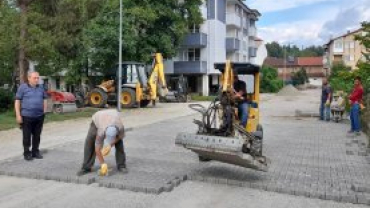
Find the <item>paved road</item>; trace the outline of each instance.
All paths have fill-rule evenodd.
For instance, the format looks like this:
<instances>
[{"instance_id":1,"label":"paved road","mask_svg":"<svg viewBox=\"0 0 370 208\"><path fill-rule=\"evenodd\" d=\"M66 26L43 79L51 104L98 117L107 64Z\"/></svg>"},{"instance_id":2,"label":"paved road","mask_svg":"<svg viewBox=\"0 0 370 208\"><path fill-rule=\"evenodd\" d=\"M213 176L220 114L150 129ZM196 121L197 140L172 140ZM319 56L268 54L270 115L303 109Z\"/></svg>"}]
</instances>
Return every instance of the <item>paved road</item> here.
<instances>
[{"instance_id":1,"label":"paved road","mask_svg":"<svg viewBox=\"0 0 370 208\"><path fill-rule=\"evenodd\" d=\"M146 109L142 111L131 111L124 114L125 121L135 127L133 131L128 133L125 143L128 157L129 174L125 175L114 173L108 178L97 178L95 173L78 180L73 175L78 168L82 155L83 138L88 120L63 123L59 129L57 124L46 126L43 144L49 148L44 160L27 163L17 157L8 162L1 162L0 172L21 177L0 176L0 207L100 207L105 204L114 207L174 207L241 207L249 206L262 207L362 207L362 205L345 203L368 203L368 193L364 192L368 186L362 181L368 181L369 164L363 150L364 137L348 138L345 135L347 124L322 123L310 118L294 118L295 108L313 112L318 105L314 98L318 96L318 91L308 91L304 97L280 97L264 94L262 107L265 136L265 154L273 160L269 173L263 173L215 162L199 163L193 153L173 145L174 137L178 131L194 131L196 127L190 123L195 116L181 104L169 104L157 109ZM3 137L3 135L15 133L11 131L0 133L0 139L4 139L10 148L6 150L3 159L16 156L12 151L20 149L15 142ZM114 167L114 159L111 155L109 162L110 166ZM65 141L56 139L56 134ZM162 192L158 195L148 193ZM26 178L40 178L35 180ZM351 189L353 184L355 191ZM65 182L54 182L60 180Z\"/></svg>"}]
</instances>

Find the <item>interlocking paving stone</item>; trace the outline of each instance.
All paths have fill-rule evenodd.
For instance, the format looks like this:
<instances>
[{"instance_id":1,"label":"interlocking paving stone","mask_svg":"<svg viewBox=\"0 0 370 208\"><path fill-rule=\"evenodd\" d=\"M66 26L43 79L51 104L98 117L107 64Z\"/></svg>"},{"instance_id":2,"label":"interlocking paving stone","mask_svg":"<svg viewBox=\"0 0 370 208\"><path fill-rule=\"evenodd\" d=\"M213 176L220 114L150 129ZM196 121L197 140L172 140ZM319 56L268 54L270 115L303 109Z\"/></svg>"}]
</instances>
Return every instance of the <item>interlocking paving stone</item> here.
<instances>
[{"instance_id":1,"label":"interlocking paving stone","mask_svg":"<svg viewBox=\"0 0 370 208\"><path fill-rule=\"evenodd\" d=\"M115 165L114 156L114 148L107 160L109 165L112 170L109 177L98 177L96 173L96 166L94 172L78 179L86 184L95 183L105 187L157 194L166 191L171 191L185 180L192 180L233 186L246 187L294 195L354 203L369 204L370 200L366 192L358 192L352 189L352 184L361 184L365 181L370 181L370 157L356 154L362 149L357 145L366 142L365 136L350 138L352 146L348 146L349 141L345 132L347 126L342 124L326 123L313 120L284 120L284 122L277 122L273 120L264 123L264 153L272 162L268 172L260 172L214 161L200 163L196 154L188 150L173 145L177 132L196 132L196 126L191 123L193 117L185 117L138 128L128 133L125 139L125 147L127 155L127 165L129 172L125 174L117 173L114 169ZM0 174L11 175L22 177L55 180L74 182L76 178L75 174L82 162L83 140L81 142L59 146L45 154L45 159L26 162L20 157L14 160L0 163ZM352 151L357 153L352 155L347 155L346 151ZM70 177L61 178L66 175ZM352 142L357 139L357 143Z\"/></svg>"}]
</instances>

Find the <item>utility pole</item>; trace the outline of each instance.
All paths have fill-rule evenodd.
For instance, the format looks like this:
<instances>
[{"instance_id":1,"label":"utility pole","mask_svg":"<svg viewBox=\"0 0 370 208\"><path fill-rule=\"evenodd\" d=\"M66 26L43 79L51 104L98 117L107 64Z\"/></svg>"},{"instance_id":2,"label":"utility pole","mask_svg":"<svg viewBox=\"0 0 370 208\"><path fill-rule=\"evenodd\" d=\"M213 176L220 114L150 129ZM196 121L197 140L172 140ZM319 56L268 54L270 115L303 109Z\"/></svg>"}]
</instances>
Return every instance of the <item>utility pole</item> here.
<instances>
[{"instance_id":1,"label":"utility pole","mask_svg":"<svg viewBox=\"0 0 370 208\"><path fill-rule=\"evenodd\" d=\"M120 0L120 15L119 32L119 64L118 71L119 69L118 76L118 88L117 105L117 111L120 112L121 112L121 103L122 95L121 97L122 89L122 31L123 13L123 5L122 0Z\"/></svg>"}]
</instances>

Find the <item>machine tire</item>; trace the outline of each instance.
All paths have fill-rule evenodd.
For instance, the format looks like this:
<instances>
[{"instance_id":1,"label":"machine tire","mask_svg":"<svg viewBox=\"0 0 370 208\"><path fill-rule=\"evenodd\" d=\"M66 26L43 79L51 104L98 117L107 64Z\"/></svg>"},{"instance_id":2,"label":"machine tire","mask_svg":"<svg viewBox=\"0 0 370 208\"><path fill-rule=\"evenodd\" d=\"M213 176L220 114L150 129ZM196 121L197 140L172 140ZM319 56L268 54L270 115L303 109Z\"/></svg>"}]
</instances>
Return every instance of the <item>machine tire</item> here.
<instances>
[{"instance_id":1,"label":"machine tire","mask_svg":"<svg viewBox=\"0 0 370 208\"><path fill-rule=\"evenodd\" d=\"M140 103L140 107L143 107L144 108L148 106L150 102L150 100L141 100Z\"/></svg>"},{"instance_id":2,"label":"machine tire","mask_svg":"<svg viewBox=\"0 0 370 208\"><path fill-rule=\"evenodd\" d=\"M200 162L208 162L212 160L210 159L209 159L203 156L199 155L198 157Z\"/></svg>"},{"instance_id":3,"label":"machine tire","mask_svg":"<svg viewBox=\"0 0 370 208\"><path fill-rule=\"evenodd\" d=\"M85 103L85 102L82 96L78 95L77 94L75 102L78 109L79 108L83 108Z\"/></svg>"},{"instance_id":4,"label":"machine tire","mask_svg":"<svg viewBox=\"0 0 370 208\"><path fill-rule=\"evenodd\" d=\"M96 108L103 108L107 104L108 96L106 92L102 89L98 88L96 88L92 90L89 97L89 105Z\"/></svg>"},{"instance_id":5,"label":"machine tire","mask_svg":"<svg viewBox=\"0 0 370 208\"><path fill-rule=\"evenodd\" d=\"M187 102L187 98L186 95L181 95L178 97L178 101L182 103L186 103Z\"/></svg>"},{"instance_id":6,"label":"machine tire","mask_svg":"<svg viewBox=\"0 0 370 208\"><path fill-rule=\"evenodd\" d=\"M260 131L262 133L262 137L260 138L262 141L261 150L259 151L259 155L262 156L263 150L263 128L261 124L258 124L257 127L257 131Z\"/></svg>"},{"instance_id":7,"label":"machine tire","mask_svg":"<svg viewBox=\"0 0 370 208\"><path fill-rule=\"evenodd\" d=\"M122 88L121 99L121 101L120 102L123 108L130 108L134 107L134 106L136 102L136 94L134 90L130 88Z\"/></svg>"},{"instance_id":8,"label":"machine tire","mask_svg":"<svg viewBox=\"0 0 370 208\"><path fill-rule=\"evenodd\" d=\"M258 131L262 132L262 138L260 139L263 139L263 132L263 128L261 124L258 124L257 127L257 131Z\"/></svg>"}]
</instances>

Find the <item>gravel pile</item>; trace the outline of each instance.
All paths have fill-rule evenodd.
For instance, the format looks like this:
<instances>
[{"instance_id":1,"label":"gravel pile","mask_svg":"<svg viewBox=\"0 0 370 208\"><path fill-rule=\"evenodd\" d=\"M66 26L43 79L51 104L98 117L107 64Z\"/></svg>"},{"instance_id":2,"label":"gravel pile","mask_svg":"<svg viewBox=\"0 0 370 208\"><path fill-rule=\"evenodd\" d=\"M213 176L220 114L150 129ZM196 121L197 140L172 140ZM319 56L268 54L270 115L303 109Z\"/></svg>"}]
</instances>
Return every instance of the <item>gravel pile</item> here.
<instances>
[{"instance_id":1,"label":"gravel pile","mask_svg":"<svg viewBox=\"0 0 370 208\"><path fill-rule=\"evenodd\" d=\"M297 89L293 86L291 85L286 85L285 87L280 90L277 94L279 96L299 96L303 94Z\"/></svg>"}]
</instances>

